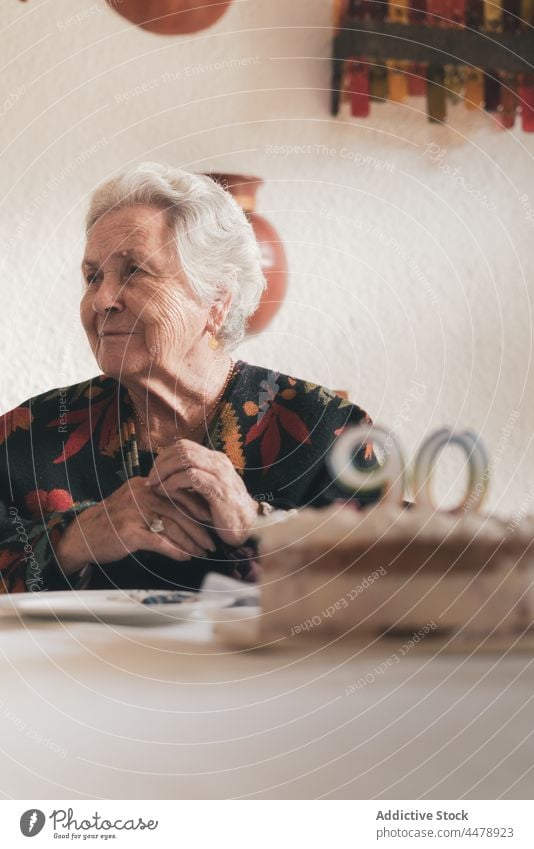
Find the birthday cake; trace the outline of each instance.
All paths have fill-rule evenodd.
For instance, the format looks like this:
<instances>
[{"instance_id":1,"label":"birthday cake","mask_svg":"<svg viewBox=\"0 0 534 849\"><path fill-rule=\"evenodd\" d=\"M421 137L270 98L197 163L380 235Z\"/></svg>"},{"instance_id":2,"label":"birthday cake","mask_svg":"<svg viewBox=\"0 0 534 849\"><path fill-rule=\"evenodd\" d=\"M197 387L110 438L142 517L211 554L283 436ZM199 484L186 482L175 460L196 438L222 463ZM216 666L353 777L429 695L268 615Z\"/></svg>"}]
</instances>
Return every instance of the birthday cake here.
<instances>
[{"instance_id":1,"label":"birthday cake","mask_svg":"<svg viewBox=\"0 0 534 849\"><path fill-rule=\"evenodd\" d=\"M534 622L534 554L528 550L534 533L534 520L526 520L520 525L466 511L450 513L419 506L408 508L382 502L361 512L341 501L323 509L304 509L285 519L275 516L266 518L257 534L263 575L261 591L263 614L261 628L263 635L271 638L292 637L308 634L323 638L344 634L404 633L426 628L429 633L504 634L524 632Z\"/></svg>"}]
</instances>

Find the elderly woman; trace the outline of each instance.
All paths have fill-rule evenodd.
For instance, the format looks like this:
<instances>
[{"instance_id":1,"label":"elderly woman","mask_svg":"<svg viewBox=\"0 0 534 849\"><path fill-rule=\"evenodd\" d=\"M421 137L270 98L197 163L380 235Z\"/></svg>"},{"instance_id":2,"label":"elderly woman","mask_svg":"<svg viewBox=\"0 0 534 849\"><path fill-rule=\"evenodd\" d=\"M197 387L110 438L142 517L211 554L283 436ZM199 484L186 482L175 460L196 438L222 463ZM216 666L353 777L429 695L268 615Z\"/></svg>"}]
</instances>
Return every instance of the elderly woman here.
<instances>
[{"instance_id":1,"label":"elderly woman","mask_svg":"<svg viewBox=\"0 0 534 849\"><path fill-rule=\"evenodd\" d=\"M31 398L0 419L0 496L4 505L1 519L0 562L3 592L116 587L197 589L206 573L213 570L254 581L252 534L263 512L312 504L321 505L340 495L330 483L324 459L329 447L348 422L369 421L362 410L321 386L230 358L229 351L239 342L264 290L258 246L246 217L229 193L210 179L149 162L129 168L95 190L88 213L81 320L102 375Z\"/></svg>"}]
</instances>

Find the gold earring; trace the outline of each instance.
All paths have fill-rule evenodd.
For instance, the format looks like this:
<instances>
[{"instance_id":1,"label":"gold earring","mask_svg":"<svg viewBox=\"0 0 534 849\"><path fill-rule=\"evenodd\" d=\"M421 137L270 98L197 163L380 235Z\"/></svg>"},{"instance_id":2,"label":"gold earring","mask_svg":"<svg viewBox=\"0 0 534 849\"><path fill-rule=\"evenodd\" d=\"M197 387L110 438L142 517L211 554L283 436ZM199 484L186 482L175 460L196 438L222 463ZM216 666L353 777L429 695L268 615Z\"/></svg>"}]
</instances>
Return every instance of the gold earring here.
<instances>
[{"instance_id":1,"label":"gold earring","mask_svg":"<svg viewBox=\"0 0 534 849\"><path fill-rule=\"evenodd\" d=\"M219 347L219 342L215 335L211 334L208 343L210 349L215 350Z\"/></svg>"}]
</instances>

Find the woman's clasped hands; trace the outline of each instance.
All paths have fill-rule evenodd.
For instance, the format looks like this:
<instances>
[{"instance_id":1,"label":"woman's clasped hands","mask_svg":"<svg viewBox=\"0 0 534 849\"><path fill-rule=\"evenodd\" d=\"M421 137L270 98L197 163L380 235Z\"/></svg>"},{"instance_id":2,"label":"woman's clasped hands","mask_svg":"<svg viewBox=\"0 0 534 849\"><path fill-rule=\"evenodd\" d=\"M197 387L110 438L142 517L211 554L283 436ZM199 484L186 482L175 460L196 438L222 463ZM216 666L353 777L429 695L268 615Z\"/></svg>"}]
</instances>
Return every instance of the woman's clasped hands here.
<instances>
[{"instance_id":1,"label":"woman's clasped hands","mask_svg":"<svg viewBox=\"0 0 534 849\"><path fill-rule=\"evenodd\" d=\"M183 439L161 450L148 477L132 477L105 499L80 513L68 526L56 547L56 554L65 574L75 572L89 562L109 563L141 550L154 552L178 561L186 561L194 557L208 557L216 548L216 537L233 546L239 546L247 539L258 515L258 504L248 493L242 479L226 455L189 440Z\"/></svg>"}]
</instances>

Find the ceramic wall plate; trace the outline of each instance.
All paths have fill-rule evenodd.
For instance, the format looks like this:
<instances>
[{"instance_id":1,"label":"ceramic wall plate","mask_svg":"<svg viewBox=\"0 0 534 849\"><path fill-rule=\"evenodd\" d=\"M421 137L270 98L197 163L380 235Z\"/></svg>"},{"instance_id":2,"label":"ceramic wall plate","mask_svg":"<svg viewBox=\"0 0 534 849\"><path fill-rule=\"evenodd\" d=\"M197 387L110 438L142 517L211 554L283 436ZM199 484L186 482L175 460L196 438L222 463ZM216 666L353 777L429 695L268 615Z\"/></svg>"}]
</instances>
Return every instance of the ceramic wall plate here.
<instances>
[{"instance_id":1,"label":"ceramic wall plate","mask_svg":"<svg viewBox=\"0 0 534 849\"><path fill-rule=\"evenodd\" d=\"M108 5L121 15L132 23L152 32L162 35L179 35L188 34L203 30L213 25L226 11L233 0L216 0L216 2L206 2L206 0L107 0Z\"/></svg>"}]
</instances>

